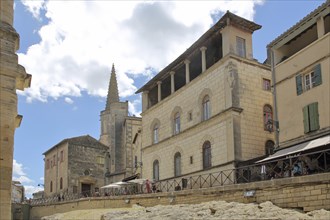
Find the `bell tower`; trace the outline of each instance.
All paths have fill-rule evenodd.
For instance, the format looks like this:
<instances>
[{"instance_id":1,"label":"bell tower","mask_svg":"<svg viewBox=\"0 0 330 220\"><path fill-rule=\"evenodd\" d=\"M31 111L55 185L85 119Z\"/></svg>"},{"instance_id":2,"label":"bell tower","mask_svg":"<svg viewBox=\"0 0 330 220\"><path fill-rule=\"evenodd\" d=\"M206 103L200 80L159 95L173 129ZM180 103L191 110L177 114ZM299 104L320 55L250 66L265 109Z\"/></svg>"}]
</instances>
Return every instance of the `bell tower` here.
<instances>
[{"instance_id":1,"label":"bell tower","mask_svg":"<svg viewBox=\"0 0 330 220\"><path fill-rule=\"evenodd\" d=\"M110 175L119 173L124 171L124 161L125 157L122 145L122 141L123 125L128 114L128 102L120 102L119 97L118 87L115 68L113 63L112 67L110 79L106 104L105 110L101 111L101 127L100 142L104 144L109 147L109 152L110 157L106 161L106 169L109 169Z\"/></svg>"}]
</instances>

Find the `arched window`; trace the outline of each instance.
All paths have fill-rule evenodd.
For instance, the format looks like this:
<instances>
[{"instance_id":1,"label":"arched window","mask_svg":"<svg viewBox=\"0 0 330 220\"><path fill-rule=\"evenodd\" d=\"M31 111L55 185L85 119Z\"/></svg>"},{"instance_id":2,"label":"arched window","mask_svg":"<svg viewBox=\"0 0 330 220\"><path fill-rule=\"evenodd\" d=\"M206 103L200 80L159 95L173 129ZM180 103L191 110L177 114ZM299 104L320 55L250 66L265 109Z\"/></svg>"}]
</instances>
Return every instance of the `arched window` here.
<instances>
[{"instance_id":1,"label":"arched window","mask_svg":"<svg viewBox=\"0 0 330 220\"><path fill-rule=\"evenodd\" d=\"M274 152L274 148L275 150L274 146L274 142L272 140L268 140L265 145L265 154L268 155L272 155Z\"/></svg>"},{"instance_id":2,"label":"arched window","mask_svg":"<svg viewBox=\"0 0 330 220\"><path fill-rule=\"evenodd\" d=\"M264 124L264 130L271 132L273 131L273 116L272 107L269 105L265 105L263 108Z\"/></svg>"},{"instance_id":3,"label":"arched window","mask_svg":"<svg viewBox=\"0 0 330 220\"><path fill-rule=\"evenodd\" d=\"M63 178L61 176L60 181L60 189L63 189Z\"/></svg>"},{"instance_id":4,"label":"arched window","mask_svg":"<svg viewBox=\"0 0 330 220\"><path fill-rule=\"evenodd\" d=\"M153 179L157 181L159 180L159 162L160 161L156 160L153 162Z\"/></svg>"},{"instance_id":5,"label":"arched window","mask_svg":"<svg viewBox=\"0 0 330 220\"><path fill-rule=\"evenodd\" d=\"M180 131L180 114L181 113L177 112L174 117L174 134L178 134Z\"/></svg>"},{"instance_id":6,"label":"arched window","mask_svg":"<svg viewBox=\"0 0 330 220\"><path fill-rule=\"evenodd\" d=\"M53 190L53 182L51 180L50 185L50 192L54 191Z\"/></svg>"},{"instance_id":7,"label":"arched window","mask_svg":"<svg viewBox=\"0 0 330 220\"><path fill-rule=\"evenodd\" d=\"M174 157L174 176L176 177L181 175L181 154L178 152L177 152Z\"/></svg>"},{"instance_id":8,"label":"arched window","mask_svg":"<svg viewBox=\"0 0 330 220\"><path fill-rule=\"evenodd\" d=\"M211 159L212 158L211 153L211 145L209 141L206 141L203 145L203 169L206 169L211 167L212 166Z\"/></svg>"},{"instance_id":9,"label":"arched window","mask_svg":"<svg viewBox=\"0 0 330 220\"><path fill-rule=\"evenodd\" d=\"M158 124L155 124L154 128L153 129L153 143L156 144L158 143L159 139L159 128Z\"/></svg>"},{"instance_id":10,"label":"arched window","mask_svg":"<svg viewBox=\"0 0 330 220\"><path fill-rule=\"evenodd\" d=\"M208 120L209 119L211 115L210 108L210 100L208 95L206 95L203 99L202 106L203 110L203 114L202 117L203 121L206 120Z\"/></svg>"}]
</instances>

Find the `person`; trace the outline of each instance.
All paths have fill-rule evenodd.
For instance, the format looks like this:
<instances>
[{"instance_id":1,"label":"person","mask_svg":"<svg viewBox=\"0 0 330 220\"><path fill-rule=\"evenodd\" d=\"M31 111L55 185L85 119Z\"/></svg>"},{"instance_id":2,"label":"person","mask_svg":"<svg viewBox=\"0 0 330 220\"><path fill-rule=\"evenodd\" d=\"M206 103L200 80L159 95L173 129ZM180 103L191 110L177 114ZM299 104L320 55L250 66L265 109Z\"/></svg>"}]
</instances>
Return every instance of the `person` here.
<instances>
[{"instance_id":1,"label":"person","mask_svg":"<svg viewBox=\"0 0 330 220\"><path fill-rule=\"evenodd\" d=\"M266 166L263 164L261 167L261 179L264 180L266 179Z\"/></svg>"},{"instance_id":2,"label":"person","mask_svg":"<svg viewBox=\"0 0 330 220\"><path fill-rule=\"evenodd\" d=\"M152 189L153 193L156 193L157 189L156 191L156 184L154 183L152 183Z\"/></svg>"},{"instance_id":3,"label":"person","mask_svg":"<svg viewBox=\"0 0 330 220\"><path fill-rule=\"evenodd\" d=\"M150 182L147 178L146 183L146 187L147 193L151 193L151 189Z\"/></svg>"},{"instance_id":4,"label":"person","mask_svg":"<svg viewBox=\"0 0 330 220\"><path fill-rule=\"evenodd\" d=\"M292 172L293 176L301 175L301 166L300 168L299 164L294 164L294 166Z\"/></svg>"},{"instance_id":5,"label":"person","mask_svg":"<svg viewBox=\"0 0 330 220\"><path fill-rule=\"evenodd\" d=\"M181 190L181 186L179 184L175 187L175 191L180 191Z\"/></svg>"}]
</instances>

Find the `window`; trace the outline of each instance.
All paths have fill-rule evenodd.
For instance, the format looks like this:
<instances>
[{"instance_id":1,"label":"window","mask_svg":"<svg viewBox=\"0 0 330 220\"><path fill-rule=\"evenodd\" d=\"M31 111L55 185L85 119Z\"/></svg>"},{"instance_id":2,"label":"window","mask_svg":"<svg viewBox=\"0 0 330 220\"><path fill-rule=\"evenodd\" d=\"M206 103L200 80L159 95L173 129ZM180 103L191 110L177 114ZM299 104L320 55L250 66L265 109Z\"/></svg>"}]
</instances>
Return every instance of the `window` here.
<instances>
[{"instance_id":1,"label":"window","mask_svg":"<svg viewBox=\"0 0 330 220\"><path fill-rule=\"evenodd\" d=\"M178 111L175 115L174 120L174 134L178 134L180 131L180 114Z\"/></svg>"},{"instance_id":2,"label":"window","mask_svg":"<svg viewBox=\"0 0 330 220\"><path fill-rule=\"evenodd\" d=\"M51 180L50 185L50 192L54 191L53 190L53 182Z\"/></svg>"},{"instance_id":3,"label":"window","mask_svg":"<svg viewBox=\"0 0 330 220\"><path fill-rule=\"evenodd\" d=\"M275 150L274 146L274 142L272 140L268 140L265 145L265 155L272 155L274 152L274 148Z\"/></svg>"},{"instance_id":4,"label":"window","mask_svg":"<svg viewBox=\"0 0 330 220\"><path fill-rule=\"evenodd\" d=\"M246 52L245 39L238 37L236 37L236 48L237 52L236 50L238 56L243 57L245 58L246 56Z\"/></svg>"},{"instance_id":5,"label":"window","mask_svg":"<svg viewBox=\"0 0 330 220\"><path fill-rule=\"evenodd\" d=\"M50 167L50 162L48 158L46 161L46 169L49 169Z\"/></svg>"},{"instance_id":6,"label":"window","mask_svg":"<svg viewBox=\"0 0 330 220\"><path fill-rule=\"evenodd\" d=\"M268 79L263 79L263 90L267 91L271 91L271 81Z\"/></svg>"},{"instance_id":7,"label":"window","mask_svg":"<svg viewBox=\"0 0 330 220\"><path fill-rule=\"evenodd\" d=\"M63 149L60 153L60 162L63 162L64 160L64 154Z\"/></svg>"},{"instance_id":8,"label":"window","mask_svg":"<svg viewBox=\"0 0 330 220\"><path fill-rule=\"evenodd\" d=\"M153 179L157 181L159 180L159 162L160 161L156 160L153 162Z\"/></svg>"},{"instance_id":9,"label":"window","mask_svg":"<svg viewBox=\"0 0 330 220\"><path fill-rule=\"evenodd\" d=\"M103 165L105 164L105 157L103 156L97 156L97 163Z\"/></svg>"},{"instance_id":10,"label":"window","mask_svg":"<svg viewBox=\"0 0 330 220\"><path fill-rule=\"evenodd\" d=\"M61 176L60 181L60 189L63 189L63 178Z\"/></svg>"},{"instance_id":11,"label":"window","mask_svg":"<svg viewBox=\"0 0 330 220\"><path fill-rule=\"evenodd\" d=\"M211 145L209 141L206 141L203 145L203 169L206 169L211 167L212 166L211 159Z\"/></svg>"},{"instance_id":12,"label":"window","mask_svg":"<svg viewBox=\"0 0 330 220\"><path fill-rule=\"evenodd\" d=\"M209 96L205 96L203 100L203 104L202 102L203 108L203 120L208 120L210 117L210 103Z\"/></svg>"},{"instance_id":13,"label":"window","mask_svg":"<svg viewBox=\"0 0 330 220\"><path fill-rule=\"evenodd\" d=\"M138 162L137 164L138 160L137 162L137 156L134 156L134 167L137 168L138 166Z\"/></svg>"},{"instance_id":14,"label":"window","mask_svg":"<svg viewBox=\"0 0 330 220\"><path fill-rule=\"evenodd\" d=\"M190 164L193 164L193 156L190 156Z\"/></svg>"},{"instance_id":15,"label":"window","mask_svg":"<svg viewBox=\"0 0 330 220\"><path fill-rule=\"evenodd\" d=\"M321 84L322 84L322 77L321 70L321 66L322 65L318 64L310 71L304 74L300 74L296 76L296 89L297 95L299 95L303 93L305 91L307 91Z\"/></svg>"},{"instance_id":16,"label":"window","mask_svg":"<svg viewBox=\"0 0 330 220\"><path fill-rule=\"evenodd\" d=\"M181 175L181 154L178 152L177 152L174 157L174 176L176 177Z\"/></svg>"},{"instance_id":17,"label":"window","mask_svg":"<svg viewBox=\"0 0 330 220\"><path fill-rule=\"evenodd\" d=\"M188 121L192 121L192 112L189 112L188 115Z\"/></svg>"},{"instance_id":18,"label":"window","mask_svg":"<svg viewBox=\"0 0 330 220\"><path fill-rule=\"evenodd\" d=\"M156 144L158 143L159 139L159 128L158 124L156 124L153 129L153 143Z\"/></svg>"},{"instance_id":19,"label":"window","mask_svg":"<svg viewBox=\"0 0 330 220\"><path fill-rule=\"evenodd\" d=\"M306 106L303 109L303 114L304 132L307 133L313 131L318 130L320 126L319 125L319 119L318 108L318 104L317 102Z\"/></svg>"},{"instance_id":20,"label":"window","mask_svg":"<svg viewBox=\"0 0 330 220\"><path fill-rule=\"evenodd\" d=\"M272 107L269 105L265 105L263 109L264 123L264 130L271 132L273 131L273 118Z\"/></svg>"}]
</instances>

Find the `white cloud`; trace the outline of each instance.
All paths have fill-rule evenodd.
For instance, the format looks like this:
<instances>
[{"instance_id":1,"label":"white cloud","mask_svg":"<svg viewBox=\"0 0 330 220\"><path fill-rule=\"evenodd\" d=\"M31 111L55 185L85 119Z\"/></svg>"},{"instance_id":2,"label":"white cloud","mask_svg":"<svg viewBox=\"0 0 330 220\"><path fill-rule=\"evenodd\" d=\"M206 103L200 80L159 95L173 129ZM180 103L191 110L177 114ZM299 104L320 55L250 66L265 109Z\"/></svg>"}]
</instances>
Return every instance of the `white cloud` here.
<instances>
[{"instance_id":1,"label":"white cloud","mask_svg":"<svg viewBox=\"0 0 330 220\"><path fill-rule=\"evenodd\" d=\"M29 184L35 183L35 181L29 178L27 174L26 174L24 170L27 169L22 165L24 164L18 163L14 158L13 163L13 175L12 179L15 181L19 181L22 185L24 185L26 196L30 198L32 197L32 193L38 191L43 190L43 188L31 185L26 185Z\"/></svg>"},{"instance_id":2,"label":"white cloud","mask_svg":"<svg viewBox=\"0 0 330 220\"><path fill-rule=\"evenodd\" d=\"M73 104L74 102L71 98L67 97L65 97L64 101L69 104Z\"/></svg>"},{"instance_id":3,"label":"white cloud","mask_svg":"<svg viewBox=\"0 0 330 220\"><path fill-rule=\"evenodd\" d=\"M40 9L44 10L49 23L44 25L39 31L41 41L37 44L30 46L26 54L19 54L20 63L25 66L27 71L33 75L31 88L22 93L27 96L27 101L38 100L45 102L50 98L56 99L68 96L81 96L83 90L90 95L106 97L110 72L112 63L115 63L119 87L119 93L122 98L132 95L137 90L133 79L138 75L151 77L150 69L160 70L183 52L202 34L209 28L212 23L211 14L223 13L227 10L249 19L253 19L255 5L263 1L180 1L176 2L172 1L154 2L120 1L44 1L38 2L22 1L35 17L40 18Z\"/></svg>"},{"instance_id":4,"label":"white cloud","mask_svg":"<svg viewBox=\"0 0 330 220\"><path fill-rule=\"evenodd\" d=\"M40 12L42 8L43 10L45 2L44 0L21 0L22 4L26 6L29 12L31 12L33 16L34 17L38 19L40 19Z\"/></svg>"},{"instance_id":5,"label":"white cloud","mask_svg":"<svg viewBox=\"0 0 330 220\"><path fill-rule=\"evenodd\" d=\"M12 179L15 181L18 181L22 183L22 184L26 183L30 183L34 182L34 181L27 177L27 175L24 170L23 164L18 163L14 158L13 163L13 175Z\"/></svg>"},{"instance_id":6,"label":"white cloud","mask_svg":"<svg viewBox=\"0 0 330 220\"><path fill-rule=\"evenodd\" d=\"M141 99L139 98L140 99L135 99L133 102L129 101L128 104L128 109L131 115L133 116L133 115L138 117L142 117L140 116L141 112L139 107L141 104Z\"/></svg>"},{"instance_id":7,"label":"white cloud","mask_svg":"<svg viewBox=\"0 0 330 220\"><path fill-rule=\"evenodd\" d=\"M14 158L13 163L13 175L18 176L26 175L24 171L23 170L23 164L17 163L17 162Z\"/></svg>"},{"instance_id":8,"label":"white cloud","mask_svg":"<svg viewBox=\"0 0 330 220\"><path fill-rule=\"evenodd\" d=\"M14 182L15 181L18 181L22 184L26 183L30 183L35 182L26 176L20 176L18 177L13 177Z\"/></svg>"},{"instance_id":9,"label":"white cloud","mask_svg":"<svg viewBox=\"0 0 330 220\"><path fill-rule=\"evenodd\" d=\"M40 177L39 180L44 181L44 177Z\"/></svg>"},{"instance_id":10,"label":"white cloud","mask_svg":"<svg viewBox=\"0 0 330 220\"><path fill-rule=\"evenodd\" d=\"M30 185L24 185L25 190L25 194L27 198L32 198L32 194L39 191L43 191L44 189L43 187Z\"/></svg>"}]
</instances>

